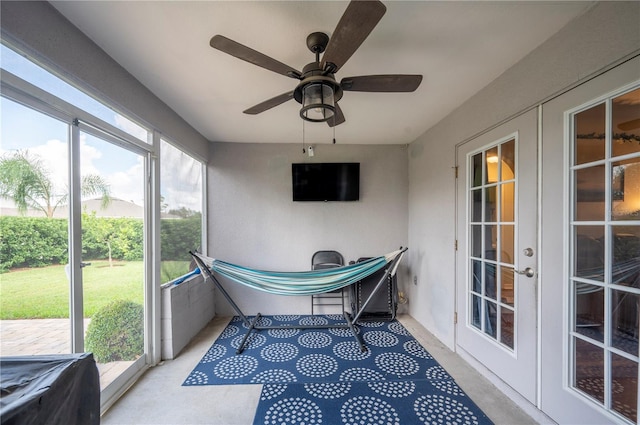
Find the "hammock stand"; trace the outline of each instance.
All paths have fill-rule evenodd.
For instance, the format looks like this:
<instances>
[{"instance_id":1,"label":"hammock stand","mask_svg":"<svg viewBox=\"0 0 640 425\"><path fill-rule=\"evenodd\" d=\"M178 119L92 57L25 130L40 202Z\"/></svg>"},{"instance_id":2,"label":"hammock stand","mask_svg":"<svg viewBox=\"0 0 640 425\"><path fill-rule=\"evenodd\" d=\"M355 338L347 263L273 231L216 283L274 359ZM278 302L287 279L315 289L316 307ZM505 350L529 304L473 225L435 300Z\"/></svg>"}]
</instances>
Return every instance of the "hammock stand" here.
<instances>
[{"instance_id":1,"label":"hammock stand","mask_svg":"<svg viewBox=\"0 0 640 425\"><path fill-rule=\"evenodd\" d=\"M367 350L366 346L356 327L356 324L370 302L383 285L388 277L395 275L401 259L408 248L402 248L394 253L392 259L383 266L373 270L371 274L383 267L386 267L385 272L376 285L374 289L358 311L352 317L350 313L343 310L343 315L345 319L346 323L342 324L296 325L284 325L280 326L262 325L258 323L262 313L258 313L251 320L244 314L228 293L216 278L213 273L210 267L206 265L205 261L199 254L189 251L191 255L200 269L204 274L205 281L208 277L220 291L236 312L248 329L236 351L236 354L240 354L244 349L247 341L253 330L257 331L275 329L325 329L332 328L349 329L359 345L362 352ZM328 292L337 288L333 287L322 292ZM340 267L340 269L350 268L350 266ZM279 273L280 276L286 276L286 273ZM290 295L297 295L295 292ZM295 275L300 275L300 273L295 273Z\"/></svg>"}]
</instances>

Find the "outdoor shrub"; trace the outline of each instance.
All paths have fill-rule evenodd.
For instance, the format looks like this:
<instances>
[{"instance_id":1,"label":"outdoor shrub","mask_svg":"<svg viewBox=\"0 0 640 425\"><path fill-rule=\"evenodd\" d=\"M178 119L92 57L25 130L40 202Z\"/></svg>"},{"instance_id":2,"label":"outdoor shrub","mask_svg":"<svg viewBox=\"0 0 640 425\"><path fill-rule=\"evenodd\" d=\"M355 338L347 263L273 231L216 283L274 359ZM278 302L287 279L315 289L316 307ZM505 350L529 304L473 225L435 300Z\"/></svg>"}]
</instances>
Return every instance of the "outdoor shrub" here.
<instances>
[{"instance_id":1,"label":"outdoor shrub","mask_svg":"<svg viewBox=\"0 0 640 425\"><path fill-rule=\"evenodd\" d=\"M98 363L104 363L112 361L129 361L137 359L144 352L144 325L143 321L144 310L142 305L130 301L118 300L107 305L94 314L88 327L86 337L86 350L92 352Z\"/></svg>"},{"instance_id":2,"label":"outdoor shrub","mask_svg":"<svg viewBox=\"0 0 640 425\"><path fill-rule=\"evenodd\" d=\"M191 261L189 251L198 249L202 243L201 228L201 215L197 214L191 217L178 219L162 219L160 224L161 236L161 257L162 261L173 260L182 260Z\"/></svg>"},{"instance_id":3,"label":"outdoor shrub","mask_svg":"<svg viewBox=\"0 0 640 425\"><path fill-rule=\"evenodd\" d=\"M68 260L67 248L68 244L67 220L63 219L40 218L34 217L20 217L2 216L0 220L0 271L6 271L11 268L22 267L38 267L53 264L65 264Z\"/></svg>"},{"instance_id":4,"label":"outdoor shrub","mask_svg":"<svg viewBox=\"0 0 640 425\"><path fill-rule=\"evenodd\" d=\"M143 222L141 219L127 218L108 218L96 217L95 213L89 214L83 212L82 219L82 228L83 258L88 259L108 259L110 250L112 259L131 261L141 261L143 258Z\"/></svg>"}]
</instances>

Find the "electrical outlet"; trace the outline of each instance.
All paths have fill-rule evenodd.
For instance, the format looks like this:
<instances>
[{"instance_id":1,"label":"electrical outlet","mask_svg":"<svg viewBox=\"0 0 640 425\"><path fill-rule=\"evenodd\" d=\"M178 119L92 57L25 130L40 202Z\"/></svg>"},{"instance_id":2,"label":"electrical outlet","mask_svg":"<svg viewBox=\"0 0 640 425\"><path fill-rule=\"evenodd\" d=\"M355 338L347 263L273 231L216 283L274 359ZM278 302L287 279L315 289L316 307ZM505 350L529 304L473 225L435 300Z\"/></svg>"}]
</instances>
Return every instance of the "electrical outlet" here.
<instances>
[{"instance_id":1,"label":"electrical outlet","mask_svg":"<svg viewBox=\"0 0 640 425\"><path fill-rule=\"evenodd\" d=\"M417 285L418 280L417 276L414 276L413 281L414 285Z\"/></svg>"}]
</instances>

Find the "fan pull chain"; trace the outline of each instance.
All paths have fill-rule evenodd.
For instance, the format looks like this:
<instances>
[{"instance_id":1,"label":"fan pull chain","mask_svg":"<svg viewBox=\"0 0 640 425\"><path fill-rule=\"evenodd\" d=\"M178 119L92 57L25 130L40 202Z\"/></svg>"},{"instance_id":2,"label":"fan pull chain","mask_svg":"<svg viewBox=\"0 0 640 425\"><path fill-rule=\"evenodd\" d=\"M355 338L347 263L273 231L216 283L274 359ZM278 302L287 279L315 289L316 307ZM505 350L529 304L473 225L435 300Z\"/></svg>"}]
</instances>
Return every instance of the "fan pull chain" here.
<instances>
[{"instance_id":1,"label":"fan pull chain","mask_svg":"<svg viewBox=\"0 0 640 425\"><path fill-rule=\"evenodd\" d=\"M306 121L302 120L302 153L304 154L306 153L305 146L305 122Z\"/></svg>"},{"instance_id":2,"label":"fan pull chain","mask_svg":"<svg viewBox=\"0 0 640 425\"><path fill-rule=\"evenodd\" d=\"M334 124L333 127L333 144L336 144L335 134L336 122L336 115L334 112L333 119Z\"/></svg>"}]
</instances>

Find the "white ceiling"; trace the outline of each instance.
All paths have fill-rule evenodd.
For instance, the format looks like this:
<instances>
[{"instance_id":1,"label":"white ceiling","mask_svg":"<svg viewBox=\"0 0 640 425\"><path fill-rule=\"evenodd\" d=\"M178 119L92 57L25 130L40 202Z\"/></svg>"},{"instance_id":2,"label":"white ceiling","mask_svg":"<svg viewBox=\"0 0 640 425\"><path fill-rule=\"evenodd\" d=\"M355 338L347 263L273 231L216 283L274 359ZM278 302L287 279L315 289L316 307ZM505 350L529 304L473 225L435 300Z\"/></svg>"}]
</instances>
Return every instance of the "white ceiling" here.
<instances>
[{"instance_id":1,"label":"white ceiling","mask_svg":"<svg viewBox=\"0 0 640 425\"><path fill-rule=\"evenodd\" d=\"M228 142L301 143L304 122L299 117L300 105L293 100L258 115L245 115L242 111L272 97L293 90L297 81L242 61L209 47L209 39L216 34L221 34L299 70L315 58L306 46L306 36L315 30L331 34L348 3L342 1L53 1L53 6L210 141ZM336 75L337 80L350 76L377 74L422 74L424 78L420 87L413 93L377 93L345 92L340 104L347 122L336 127L336 141L342 144L405 144L411 142L588 8L593 2L451 1L385 1L387 12L375 29ZM334 132L324 123L304 123L304 134L306 143L330 143Z\"/></svg>"}]
</instances>

